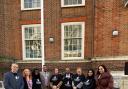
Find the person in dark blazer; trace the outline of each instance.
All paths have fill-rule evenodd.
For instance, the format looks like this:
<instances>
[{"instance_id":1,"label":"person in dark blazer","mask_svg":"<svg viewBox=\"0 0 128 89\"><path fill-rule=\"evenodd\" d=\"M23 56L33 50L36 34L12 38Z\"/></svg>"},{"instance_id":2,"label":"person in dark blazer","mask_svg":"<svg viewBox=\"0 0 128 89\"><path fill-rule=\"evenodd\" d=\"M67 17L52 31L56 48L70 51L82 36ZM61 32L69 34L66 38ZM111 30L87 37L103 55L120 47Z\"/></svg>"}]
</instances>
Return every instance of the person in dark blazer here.
<instances>
[{"instance_id":1,"label":"person in dark blazer","mask_svg":"<svg viewBox=\"0 0 128 89\"><path fill-rule=\"evenodd\" d=\"M99 66L98 67L98 68L96 76L96 89L114 89L113 82L113 78L109 71L108 70L105 65L101 65Z\"/></svg>"},{"instance_id":2,"label":"person in dark blazer","mask_svg":"<svg viewBox=\"0 0 128 89\"><path fill-rule=\"evenodd\" d=\"M19 73L18 72L18 68L19 68L18 64L14 63L12 64L11 65L11 71L4 74L4 85L5 89L24 89L24 83L22 75Z\"/></svg>"},{"instance_id":3,"label":"person in dark blazer","mask_svg":"<svg viewBox=\"0 0 128 89\"><path fill-rule=\"evenodd\" d=\"M95 89L96 87L96 82L95 77L94 79L95 74L93 69L89 69L87 73L87 76L84 82L83 83L83 89Z\"/></svg>"}]
</instances>

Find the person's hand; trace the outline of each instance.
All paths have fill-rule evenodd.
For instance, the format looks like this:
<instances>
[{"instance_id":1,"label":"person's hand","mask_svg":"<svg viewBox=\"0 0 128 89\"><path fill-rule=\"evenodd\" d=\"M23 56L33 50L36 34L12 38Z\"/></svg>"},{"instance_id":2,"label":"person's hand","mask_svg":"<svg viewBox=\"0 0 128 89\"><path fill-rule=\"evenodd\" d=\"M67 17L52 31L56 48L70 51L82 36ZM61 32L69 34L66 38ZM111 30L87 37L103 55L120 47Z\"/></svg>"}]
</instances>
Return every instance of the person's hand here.
<instances>
[{"instance_id":1,"label":"person's hand","mask_svg":"<svg viewBox=\"0 0 128 89\"><path fill-rule=\"evenodd\" d=\"M73 89L77 89L77 87L73 87Z\"/></svg>"},{"instance_id":2,"label":"person's hand","mask_svg":"<svg viewBox=\"0 0 128 89\"><path fill-rule=\"evenodd\" d=\"M57 89L57 86L53 86L52 89Z\"/></svg>"}]
</instances>

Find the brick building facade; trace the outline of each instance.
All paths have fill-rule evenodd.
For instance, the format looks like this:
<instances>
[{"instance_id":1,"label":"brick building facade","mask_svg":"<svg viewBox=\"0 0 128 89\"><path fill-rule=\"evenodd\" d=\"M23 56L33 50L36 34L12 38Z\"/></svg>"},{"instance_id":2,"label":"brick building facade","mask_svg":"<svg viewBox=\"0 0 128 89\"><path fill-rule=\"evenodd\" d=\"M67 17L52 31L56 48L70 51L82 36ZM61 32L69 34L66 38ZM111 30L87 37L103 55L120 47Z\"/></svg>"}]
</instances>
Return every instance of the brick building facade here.
<instances>
[{"instance_id":1,"label":"brick building facade","mask_svg":"<svg viewBox=\"0 0 128 89\"><path fill-rule=\"evenodd\" d=\"M45 61L49 68L51 69L57 66L63 70L66 66L70 66L74 71L77 66L81 66L85 70L92 67L95 68L100 64L104 64L108 66L112 71L123 71L124 67L124 63L128 60L128 20L128 9L126 3L122 0L84 0L78 0L82 2L75 3L71 2L68 2L69 5L66 5L68 0L44 0L44 23L42 22L44 26L44 55ZM3 56L12 58L17 59L21 66L21 68L27 67L31 68L31 64L41 68L41 59L42 55L40 46L41 42L42 35L36 38L35 39L33 35L35 31L35 34L39 35L42 33L39 31L41 24L41 8L39 4L41 0L35 0L36 2L27 2L27 0L1 0L0 3L0 55ZM75 34L80 33L80 37L72 37L66 38L62 35L66 34L66 30L71 37L71 33L75 36ZM71 43L75 39L76 44ZM76 29L77 30L73 32L72 29ZM55 41L51 42L50 43L50 39ZM32 3L37 3L33 5Z\"/></svg>"}]
</instances>

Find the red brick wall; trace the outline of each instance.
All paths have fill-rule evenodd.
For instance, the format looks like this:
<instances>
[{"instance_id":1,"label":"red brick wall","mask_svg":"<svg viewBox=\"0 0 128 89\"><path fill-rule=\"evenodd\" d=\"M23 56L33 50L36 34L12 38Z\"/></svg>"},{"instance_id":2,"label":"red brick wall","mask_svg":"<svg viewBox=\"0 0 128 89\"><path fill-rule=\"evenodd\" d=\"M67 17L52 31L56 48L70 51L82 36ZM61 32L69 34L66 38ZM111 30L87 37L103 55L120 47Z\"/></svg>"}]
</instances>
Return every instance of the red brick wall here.
<instances>
[{"instance_id":1,"label":"red brick wall","mask_svg":"<svg viewBox=\"0 0 128 89\"><path fill-rule=\"evenodd\" d=\"M128 9L126 6L125 8L122 0L96 0L96 6L95 25L95 35L94 44L95 42L94 53L95 54L94 56L112 56L124 56L128 55L128 34L128 16ZM119 31L119 35L115 37L112 36L112 30L113 30L116 29Z\"/></svg>"},{"instance_id":2,"label":"red brick wall","mask_svg":"<svg viewBox=\"0 0 128 89\"><path fill-rule=\"evenodd\" d=\"M45 34L45 59L48 60L61 60L61 23L63 22L67 22L84 21L85 23L85 57L90 57L94 55L96 57L120 56L127 56L128 54L128 8L124 6L122 0L94 0L96 1L95 8L95 18L94 20L93 14L94 16L93 4L93 0L86 0L86 5L81 7L73 7L63 8L60 6L61 2L61 0L44 0L44 14L45 20L44 18ZM30 24L40 24L41 20L40 14L40 10L25 11L21 11L20 0L0 0L0 56L8 56L17 59L22 59L22 36L21 25ZM101 64L105 64L110 70L123 70L125 61L92 61L94 62L70 63L46 63L51 72L54 69L52 68L59 67L63 72L65 67L71 67L71 71L75 71L76 67L82 67L86 73L87 68L93 68L96 70L97 66ZM41 64L39 63L21 63L20 65L21 69L26 68L32 68L36 67L41 68ZM112 36L112 30L114 30L115 29L119 31L119 35L115 37ZM55 42L51 44L48 40L50 36L55 38ZM1 64L3 67L9 68L9 64L7 63L3 63ZM93 30L94 32L94 40L93 39ZM95 24L95 27L93 29L93 24ZM95 20L95 23L93 21ZM30 66L33 65L33 67Z\"/></svg>"},{"instance_id":3,"label":"red brick wall","mask_svg":"<svg viewBox=\"0 0 128 89\"><path fill-rule=\"evenodd\" d=\"M93 0L88 0L86 1L86 5L81 7L75 7L63 8L59 5L61 5L61 1L59 0L54 1L54 2L51 0L46 0L44 3L44 9L45 23L44 21L45 29L45 56L46 60L60 60L61 58L61 23L63 22L67 22L84 21L85 23L85 57L92 56L92 42L93 18ZM4 12L5 20L5 28L3 31L4 35L2 41L3 39L3 44L5 44L0 47L4 49L0 51L4 54L0 54L3 55L15 58L16 59L22 59L22 38L21 25L30 24L36 24L40 23L40 18L41 20L40 14L40 10L35 10L21 11L21 7L20 0L16 0L11 1L9 0L5 0L4 2L5 8ZM52 44L48 42L48 38L50 37L54 37L55 38L55 42Z\"/></svg>"},{"instance_id":4,"label":"red brick wall","mask_svg":"<svg viewBox=\"0 0 128 89\"><path fill-rule=\"evenodd\" d=\"M94 0L86 0L86 5L81 7L66 7L68 8L61 7L61 0L53 0L55 1L50 0L46 0L45 2L44 0L44 9L45 7L44 11L45 21L44 23L45 27L45 56L46 60L61 60L61 23L68 22L78 22L82 21L85 22L85 57L93 55L92 54L92 49L91 51L92 44L91 46L92 37L91 39L93 27L93 3L92 1ZM51 44L51 43L48 42L49 37L53 37L55 38L55 42Z\"/></svg>"},{"instance_id":5,"label":"red brick wall","mask_svg":"<svg viewBox=\"0 0 128 89\"><path fill-rule=\"evenodd\" d=\"M21 11L21 15L20 19L21 17L20 23L21 25L34 24L40 24L41 22L41 13L40 9L36 10L23 10Z\"/></svg>"},{"instance_id":6,"label":"red brick wall","mask_svg":"<svg viewBox=\"0 0 128 89\"><path fill-rule=\"evenodd\" d=\"M3 51L4 41L3 43L4 37L4 3L3 5L4 1L2 0L0 2L0 47L1 45L0 50L1 50L0 53L2 55L5 53L3 52L4 50Z\"/></svg>"},{"instance_id":7,"label":"red brick wall","mask_svg":"<svg viewBox=\"0 0 128 89\"><path fill-rule=\"evenodd\" d=\"M3 11L4 10L2 14L3 14L3 19L4 20L0 21L2 23L3 27L4 28L0 28L1 32L1 35L2 33L0 40L1 38L1 42L0 49L1 47L0 54L2 56L6 56L18 59L20 59L20 49L18 49L22 46L18 43L20 43L20 35L18 35L22 33L19 30L20 24L19 26L20 13L19 15L20 11L19 0L1 0L1 5L5 6L3 7Z\"/></svg>"},{"instance_id":8,"label":"red brick wall","mask_svg":"<svg viewBox=\"0 0 128 89\"><path fill-rule=\"evenodd\" d=\"M0 55L3 56L4 56L16 59L22 59L22 34L21 25L32 24L40 24L41 22L40 10L28 11L21 11L21 3L20 1L22 0L1 0L0 3L1 1L0 5L1 9L0 12L1 10L0 21L0 28L1 26L0 31L1 31L0 34L0 38L1 42L0 47L1 51L0 49Z\"/></svg>"},{"instance_id":9,"label":"red brick wall","mask_svg":"<svg viewBox=\"0 0 128 89\"><path fill-rule=\"evenodd\" d=\"M45 0L44 3L44 14L45 20L44 18L45 34L45 59L48 60L61 60L61 23L64 22L84 21L85 23L85 57L89 57L93 55L96 56L102 57L111 56L124 56L128 55L128 30L128 8L124 6L122 0L94 0L96 1L95 10L95 17L94 42L93 40L93 18L94 11L93 8L93 0L86 0L86 5L81 7L73 7L63 8L59 5L61 5L61 0ZM0 55L3 56L7 56L12 57L18 59L22 59L22 38L21 25L30 24L36 24L40 23L40 18L41 20L40 14L40 10L25 11L21 11L21 9L20 0L3 0L5 1L0 1L0 28L1 26L0 31L1 31L0 36ZM112 30L116 28L119 32L119 36L113 37L112 34ZM55 42L51 44L48 40L50 36L55 38ZM93 52L93 41L94 43L94 53Z\"/></svg>"}]
</instances>

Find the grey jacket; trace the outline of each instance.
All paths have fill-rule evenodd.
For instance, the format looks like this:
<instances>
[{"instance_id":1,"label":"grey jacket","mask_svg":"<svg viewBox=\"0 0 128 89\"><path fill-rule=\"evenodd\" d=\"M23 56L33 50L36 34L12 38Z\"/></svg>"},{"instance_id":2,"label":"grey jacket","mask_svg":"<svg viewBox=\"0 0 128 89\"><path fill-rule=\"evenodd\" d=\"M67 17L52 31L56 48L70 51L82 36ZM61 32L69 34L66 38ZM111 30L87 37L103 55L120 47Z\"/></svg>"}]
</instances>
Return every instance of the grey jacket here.
<instances>
[{"instance_id":1,"label":"grey jacket","mask_svg":"<svg viewBox=\"0 0 128 89\"><path fill-rule=\"evenodd\" d=\"M23 78L18 72L16 78L12 72L8 72L4 74L4 85L5 89L24 89L24 83Z\"/></svg>"},{"instance_id":2,"label":"grey jacket","mask_svg":"<svg viewBox=\"0 0 128 89\"><path fill-rule=\"evenodd\" d=\"M40 72L40 75L42 83L42 88L45 89L46 85L45 84L45 75L46 77L47 75L48 81L47 87L49 87L49 83L50 77L50 75L51 77L50 72L45 72L47 73L43 72Z\"/></svg>"}]
</instances>

